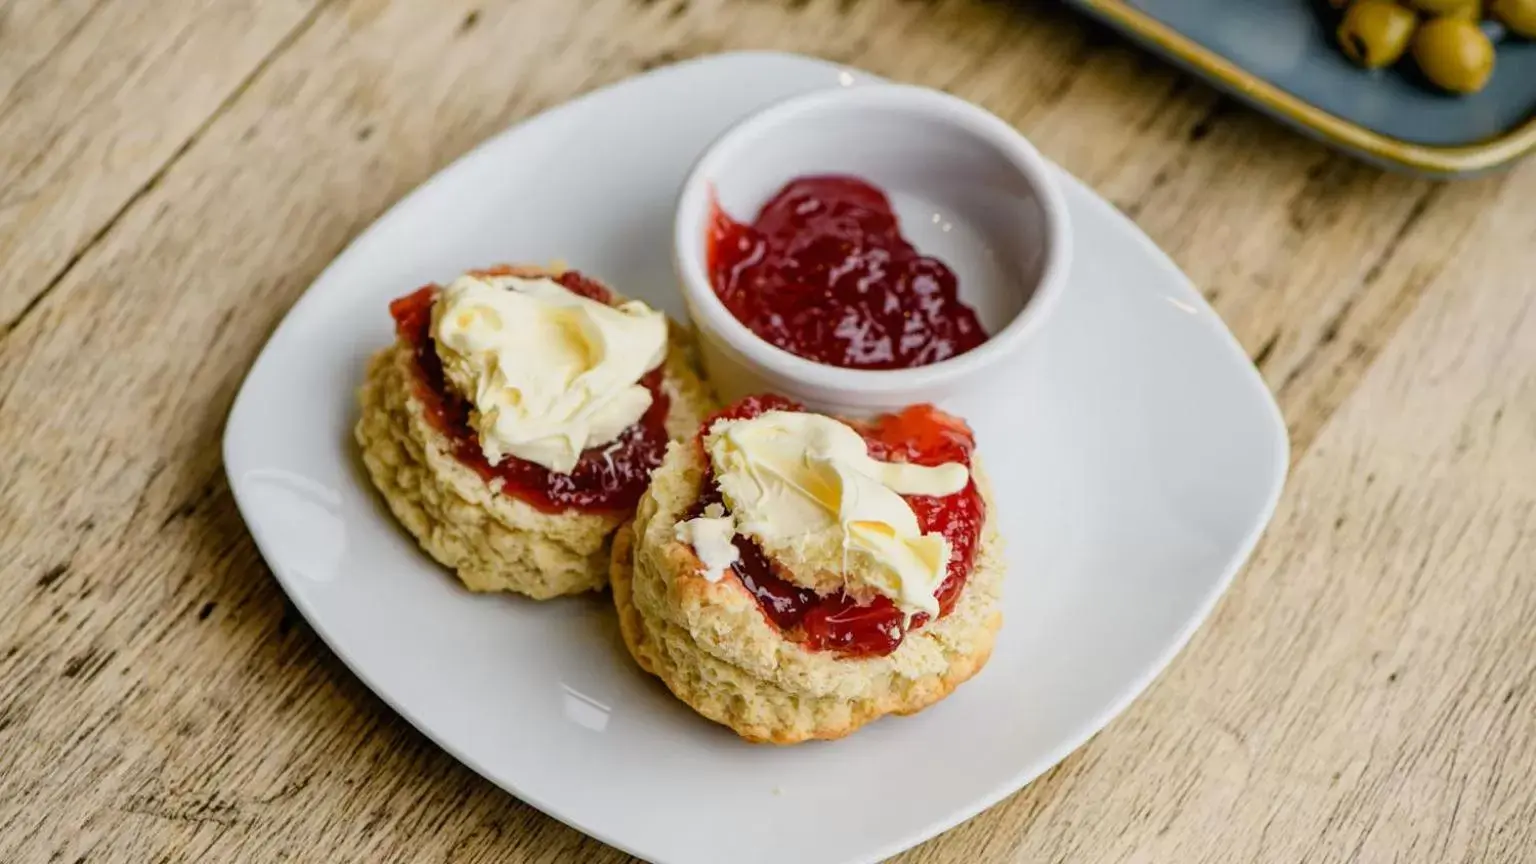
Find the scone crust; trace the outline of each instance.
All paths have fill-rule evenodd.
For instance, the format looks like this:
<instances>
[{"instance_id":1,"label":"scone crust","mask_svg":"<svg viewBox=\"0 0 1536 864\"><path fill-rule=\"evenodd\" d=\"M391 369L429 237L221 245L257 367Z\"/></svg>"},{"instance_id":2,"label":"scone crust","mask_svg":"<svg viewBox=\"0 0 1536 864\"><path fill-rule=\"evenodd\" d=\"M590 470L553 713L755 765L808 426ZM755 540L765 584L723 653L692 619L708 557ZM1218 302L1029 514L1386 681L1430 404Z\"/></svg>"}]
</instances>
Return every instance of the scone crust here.
<instances>
[{"instance_id":1,"label":"scone crust","mask_svg":"<svg viewBox=\"0 0 1536 864\"><path fill-rule=\"evenodd\" d=\"M610 579L624 642L641 668L660 678L676 696L707 718L727 726L747 740L785 744L842 737L884 714L911 714L937 702L979 671L989 658L1001 620L998 603L1004 569L990 488L978 462L972 469L987 510L973 570L952 613L908 635L894 652L884 657L844 659L787 641L764 617L755 600L732 577L709 583L691 547L674 539L675 525L696 498L705 467L703 457L691 441L673 442L631 524L620 529L614 539Z\"/></svg>"},{"instance_id":2,"label":"scone crust","mask_svg":"<svg viewBox=\"0 0 1536 864\"><path fill-rule=\"evenodd\" d=\"M429 422L416 392L417 378L412 345L399 339L371 359L359 396L362 412L354 431L367 472L396 517L432 557L454 571L466 587L477 592L512 591L538 600L601 589L607 582L612 534L630 515L580 512L546 513L513 496L495 493L482 477L452 455L452 442ZM663 388L670 400L666 426L669 437L691 436L712 407L712 398L697 372L692 343L687 334L674 323L663 371Z\"/></svg>"}]
</instances>

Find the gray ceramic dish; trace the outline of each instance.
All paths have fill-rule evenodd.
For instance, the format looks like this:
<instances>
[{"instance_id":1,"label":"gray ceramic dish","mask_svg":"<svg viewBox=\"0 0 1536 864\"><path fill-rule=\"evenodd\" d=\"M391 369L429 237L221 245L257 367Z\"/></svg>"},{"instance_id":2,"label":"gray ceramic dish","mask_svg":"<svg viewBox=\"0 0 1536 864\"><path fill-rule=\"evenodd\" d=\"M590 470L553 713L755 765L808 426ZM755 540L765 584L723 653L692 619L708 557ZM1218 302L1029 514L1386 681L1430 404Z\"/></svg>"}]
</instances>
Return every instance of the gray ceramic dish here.
<instances>
[{"instance_id":1,"label":"gray ceramic dish","mask_svg":"<svg viewBox=\"0 0 1536 864\"><path fill-rule=\"evenodd\" d=\"M1308 0L1068 0L1075 5L1257 107L1313 135L1374 162L1434 176L1460 176L1498 168L1536 147L1536 44L1514 39L1499 39L1497 66L1485 91L1468 96L1448 96L1433 91L1405 62L1401 68L1372 73L1353 66L1336 49L1325 5Z\"/></svg>"}]
</instances>

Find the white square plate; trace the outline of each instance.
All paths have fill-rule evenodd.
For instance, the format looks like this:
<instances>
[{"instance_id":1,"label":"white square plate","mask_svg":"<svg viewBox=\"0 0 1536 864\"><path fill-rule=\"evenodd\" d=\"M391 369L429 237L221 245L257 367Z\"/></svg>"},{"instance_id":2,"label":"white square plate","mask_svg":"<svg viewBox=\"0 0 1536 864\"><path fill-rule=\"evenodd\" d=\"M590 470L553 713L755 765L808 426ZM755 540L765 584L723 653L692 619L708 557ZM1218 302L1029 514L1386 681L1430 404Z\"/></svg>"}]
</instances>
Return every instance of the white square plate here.
<instances>
[{"instance_id":1,"label":"white square plate","mask_svg":"<svg viewBox=\"0 0 1536 864\"><path fill-rule=\"evenodd\" d=\"M843 741L779 748L749 745L696 716L634 667L622 648L606 595L541 604L465 593L396 526L364 477L350 437L366 358L393 338L386 302L421 285L493 262L563 259L679 317L683 311L669 261L673 203L685 173L707 142L744 114L788 95L875 79L825 62L779 54L733 54L666 68L593 93L502 133L449 167L395 206L330 266L289 313L254 365L230 415L224 450L230 484L258 546L286 591L328 645L382 698L449 752L514 795L601 840L661 864L850 864L880 860L958 823L1016 790L1078 746L1128 704L1186 641L1252 549L1284 483L1288 445L1279 411L1246 356L1188 280L1136 227L1074 179L1061 174L1077 238L1070 284L1039 345L984 403L948 405L973 423L994 480L1010 565L1003 630L990 666L951 698L914 718L888 718Z\"/></svg>"}]
</instances>

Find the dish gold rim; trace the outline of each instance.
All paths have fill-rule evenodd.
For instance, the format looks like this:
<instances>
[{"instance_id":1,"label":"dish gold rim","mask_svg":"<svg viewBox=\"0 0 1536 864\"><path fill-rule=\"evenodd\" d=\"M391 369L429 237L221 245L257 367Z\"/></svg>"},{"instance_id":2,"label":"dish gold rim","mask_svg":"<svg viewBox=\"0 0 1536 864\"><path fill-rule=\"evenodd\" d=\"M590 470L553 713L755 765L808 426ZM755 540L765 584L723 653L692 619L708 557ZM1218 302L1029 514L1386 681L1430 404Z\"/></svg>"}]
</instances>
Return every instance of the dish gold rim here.
<instances>
[{"instance_id":1,"label":"dish gold rim","mask_svg":"<svg viewBox=\"0 0 1536 864\"><path fill-rule=\"evenodd\" d=\"M1077 0L1084 7L1265 108L1318 133L1329 142L1381 160L1426 173L1445 175L1471 174L1499 167L1536 148L1536 117L1498 136L1475 144L1450 147L1427 146L1385 136L1327 112L1287 92L1132 6L1123 0Z\"/></svg>"}]
</instances>

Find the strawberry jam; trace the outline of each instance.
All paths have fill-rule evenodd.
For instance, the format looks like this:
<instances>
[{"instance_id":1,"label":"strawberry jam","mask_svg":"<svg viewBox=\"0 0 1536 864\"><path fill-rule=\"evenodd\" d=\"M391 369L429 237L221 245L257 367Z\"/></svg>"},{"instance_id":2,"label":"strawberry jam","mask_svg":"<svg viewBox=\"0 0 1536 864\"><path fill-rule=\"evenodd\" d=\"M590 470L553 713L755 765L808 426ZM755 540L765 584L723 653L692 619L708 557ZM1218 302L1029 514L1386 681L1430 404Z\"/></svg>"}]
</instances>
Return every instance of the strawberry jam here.
<instances>
[{"instance_id":1,"label":"strawberry jam","mask_svg":"<svg viewBox=\"0 0 1536 864\"><path fill-rule=\"evenodd\" d=\"M764 340L804 358L846 368L897 369L932 364L973 349L987 338L973 310L958 299L957 278L943 262L921 254L901 234L897 217L885 193L861 179L842 176L812 176L793 180L765 204L754 223L740 223L715 205L707 240L707 265L714 290L734 316Z\"/></svg>"},{"instance_id":2,"label":"strawberry jam","mask_svg":"<svg viewBox=\"0 0 1536 864\"><path fill-rule=\"evenodd\" d=\"M432 304L439 287L428 286L389 304L399 335L413 346L418 376L417 396L430 423L451 440L455 457L489 482L501 481L500 492L518 498L543 511L558 512L571 509L592 512L633 510L648 484L650 474L660 463L669 439L664 426L670 401L661 388L662 374L658 367L639 381L652 393L652 403L642 417L612 442L586 450L570 473L561 475L537 464L509 456L493 467L484 457L477 434L468 422L472 404L447 383L430 331ZM571 291L599 302L612 303L612 296L605 287L571 270L552 278ZM477 276L507 275L506 267L474 272Z\"/></svg>"},{"instance_id":3,"label":"strawberry jam","mask_svg":"<svg viewBox=\"0 0 1536 864\"><path fill-rule=\"evenodd\" d=\"M782 577L779 568L752 539L739 534L732 539L740 558L731 568L743 587L756 598L766 618L787 637L813 650L831 650L844 657L884 656L895 650L909 632L928 622L925 612L913 616L909 623L891 600L882 596L862 605L843 593L823 597ZM969 428L961 421L929 405L918 405L867 423L849 423L865 437L871 456L884 461L907 461L928 466L956 462L970 467L974 441ZM984 514L982 499L973 481L958 493L942 497L903 495L913 509L922 532L942 532L952 549L946 577L937 592L940 618L952 610L971 571ZM777 396L756 396L745 399L708 419L700 431L699 444L708 428L720 419L748 419L769 411L804 411L800 404ZM724 504L710 470L688 518L698 516L709 504Z\"/></svg>"}]
</instances>

